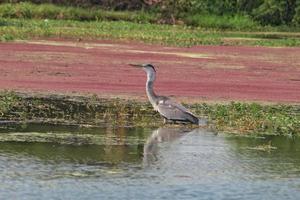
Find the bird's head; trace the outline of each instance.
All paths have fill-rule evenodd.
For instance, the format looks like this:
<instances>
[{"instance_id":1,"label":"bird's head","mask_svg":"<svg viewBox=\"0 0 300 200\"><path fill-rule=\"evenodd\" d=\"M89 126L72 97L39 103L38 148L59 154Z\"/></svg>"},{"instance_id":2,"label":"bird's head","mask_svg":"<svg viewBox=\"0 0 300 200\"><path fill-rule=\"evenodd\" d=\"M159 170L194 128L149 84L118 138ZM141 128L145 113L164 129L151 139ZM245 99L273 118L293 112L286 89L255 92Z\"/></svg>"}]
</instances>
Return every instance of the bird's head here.
<instances>
[{"instance_id":1,"label":"bird's head","mask_svg":"<svg viewBox=\"0 0 300 200\"><path fill-rule=\"evenodd\" d=\"M135 67L143 68L144 71L148 74L153 74L151 73L155 74L156 72L156 71L153 65L151 64L128 64Z\"/></svg>"}]
</instances>

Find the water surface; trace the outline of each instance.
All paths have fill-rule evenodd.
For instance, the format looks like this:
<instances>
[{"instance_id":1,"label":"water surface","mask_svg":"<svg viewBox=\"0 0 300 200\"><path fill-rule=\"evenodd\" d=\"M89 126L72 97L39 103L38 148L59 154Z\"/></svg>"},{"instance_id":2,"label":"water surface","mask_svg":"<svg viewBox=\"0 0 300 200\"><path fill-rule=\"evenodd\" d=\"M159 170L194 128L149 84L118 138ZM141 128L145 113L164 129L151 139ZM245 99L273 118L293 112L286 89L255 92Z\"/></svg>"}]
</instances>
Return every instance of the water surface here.
<instances>
[{"instance_id":1,"label":"water surface","mask_svg":"<svg viewBox=\"0 0 300 200\"><path fill-rule=\"evenodd\" d=\"M256 137L240 137L216 134L203 129L175 128L146 129L140 128L84 128L60 126L38 125L26 125L22 127L0 127L0 199L300 199L300 139L276 136Z\"/></svg>"}]
</instances>

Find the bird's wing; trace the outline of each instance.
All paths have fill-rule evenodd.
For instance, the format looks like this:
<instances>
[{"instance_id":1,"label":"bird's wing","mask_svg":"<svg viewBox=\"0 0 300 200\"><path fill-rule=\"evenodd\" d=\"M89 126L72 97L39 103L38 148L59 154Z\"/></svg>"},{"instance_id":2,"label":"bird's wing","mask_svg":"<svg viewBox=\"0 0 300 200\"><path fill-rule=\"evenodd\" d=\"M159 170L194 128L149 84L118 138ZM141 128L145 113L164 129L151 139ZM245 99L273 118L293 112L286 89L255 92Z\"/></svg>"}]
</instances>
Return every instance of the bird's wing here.
<instances>
[{"instance_id":1,"label":"bird's wing","mask_svg":"<svg viewBox=\"0 0 300 200\"><path fill-rule=\"evenodd\" d=\"M194 120L191 118L197 118L196 116L189 111L185 107L180 104L177 103L166 97L162 97L158 102L157 106L159 113L165 117L165 118L175 120L189 121Z\"/></svg>"}]
</instances>

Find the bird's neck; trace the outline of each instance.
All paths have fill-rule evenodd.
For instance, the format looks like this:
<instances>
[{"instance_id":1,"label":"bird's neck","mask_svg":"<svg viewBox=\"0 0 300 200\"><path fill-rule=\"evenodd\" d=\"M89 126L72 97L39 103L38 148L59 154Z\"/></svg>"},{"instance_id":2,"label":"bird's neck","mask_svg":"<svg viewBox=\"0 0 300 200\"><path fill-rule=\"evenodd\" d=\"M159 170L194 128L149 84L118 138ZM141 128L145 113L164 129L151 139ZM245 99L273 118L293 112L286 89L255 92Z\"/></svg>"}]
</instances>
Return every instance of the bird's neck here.
<instances>
[{"instance_id":1,"label":"bird's neck","mask_svg":"<svg viewBox=\"0 0 300 200\"><path fill-rule=\"evenodd\" d=\"M146 92L150 102L152 103L150 104L154 104L157 97L157 96L154 91L153 88L154 81L148 80L146 84Z\"/></svg>"}]
</instances>

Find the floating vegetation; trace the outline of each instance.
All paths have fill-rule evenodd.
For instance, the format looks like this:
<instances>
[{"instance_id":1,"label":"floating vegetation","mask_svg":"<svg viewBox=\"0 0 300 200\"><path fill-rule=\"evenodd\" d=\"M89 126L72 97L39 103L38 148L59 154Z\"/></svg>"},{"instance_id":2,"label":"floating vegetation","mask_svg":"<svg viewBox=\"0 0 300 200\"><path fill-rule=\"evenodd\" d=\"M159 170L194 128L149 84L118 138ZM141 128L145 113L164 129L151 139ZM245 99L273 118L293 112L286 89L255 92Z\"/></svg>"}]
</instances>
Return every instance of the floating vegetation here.
<instances>
[{"instance_id":1,"label":"floating vegetation","mask_svg":"<svg viewBox=\"0 0 300 200\"><path fill-rule=\"evenodd\" d=\"M273 147L270 140L267 144L257 145L259 146L253 147L249 147L248 149L261 151L268 152L273 151L271 150L275 150L278 148L274 146Z\"/></svg>"}]
</instances>

